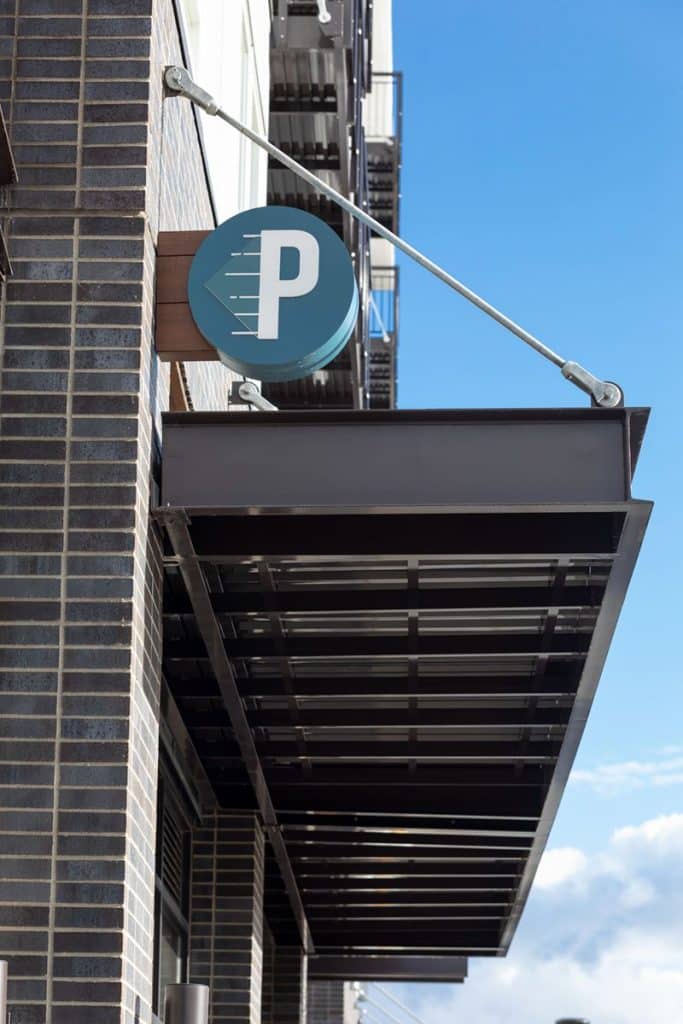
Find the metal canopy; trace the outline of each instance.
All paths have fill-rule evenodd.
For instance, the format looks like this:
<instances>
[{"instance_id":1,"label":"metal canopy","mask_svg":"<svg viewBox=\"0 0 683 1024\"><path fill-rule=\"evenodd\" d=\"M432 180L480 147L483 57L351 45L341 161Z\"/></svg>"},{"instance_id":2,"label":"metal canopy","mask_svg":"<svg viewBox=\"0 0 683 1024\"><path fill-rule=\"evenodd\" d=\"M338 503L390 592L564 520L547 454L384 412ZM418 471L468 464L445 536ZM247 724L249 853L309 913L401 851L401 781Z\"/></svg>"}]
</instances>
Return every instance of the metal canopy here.
<instances>
[{"instance_id":1,"label":"metal canopy","mask_svg":"<svg viewBox=\"0 0 683 1024\"><path fill-rule=\"evenodd\" d=\"M292 926L291 908L302 908L317 954L325 957L502 955L512 939L577 749L652 506L630 497L630 482L647 417L646 410L588 410L206 414L166 415L161 518L171 525L166 553L164 672L223 808L267 807L270 840L283 845L269 861L269 920L275 932ZM224 690L227 663L239 702Z\"/></svg>"}]
</instances>

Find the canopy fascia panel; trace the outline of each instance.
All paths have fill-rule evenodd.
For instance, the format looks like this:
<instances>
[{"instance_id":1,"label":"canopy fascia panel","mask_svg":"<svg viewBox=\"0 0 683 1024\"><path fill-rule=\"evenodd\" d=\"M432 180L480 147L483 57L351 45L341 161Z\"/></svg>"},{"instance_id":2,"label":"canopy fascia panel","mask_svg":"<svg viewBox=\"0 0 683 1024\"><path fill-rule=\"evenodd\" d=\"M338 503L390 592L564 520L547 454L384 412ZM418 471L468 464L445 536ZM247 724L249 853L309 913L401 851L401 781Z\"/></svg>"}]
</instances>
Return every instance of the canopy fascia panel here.
<instances>
[{"instance_id":1,"label":"canopy fascia panel","mask_svg":"<svg viewBox=\"0 0 683 1024\"><path fill-rule=\"evenodd\" d=\"M222 807L260 809L273 847L266 887L266 908L274 933L288 939L295 923L317 954L343 963L356 956L398 965L407 958L503 955L509 947L569 775L652 507L631 497L631 480L647 419L647 409L573 409L194 414L165 415L162 496L157 514L167 528L164 639L164 674Z\"/></svg>"}]
</instances>

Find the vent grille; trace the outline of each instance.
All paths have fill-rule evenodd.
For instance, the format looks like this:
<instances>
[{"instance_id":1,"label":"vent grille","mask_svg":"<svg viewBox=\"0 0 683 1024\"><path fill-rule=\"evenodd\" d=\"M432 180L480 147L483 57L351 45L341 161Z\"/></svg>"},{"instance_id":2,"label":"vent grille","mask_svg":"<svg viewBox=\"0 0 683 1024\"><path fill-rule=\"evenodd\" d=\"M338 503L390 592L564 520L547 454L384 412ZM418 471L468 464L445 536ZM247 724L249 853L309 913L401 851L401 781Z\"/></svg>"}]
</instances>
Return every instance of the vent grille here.
<instances>
[{"instance_id":1,"label":"vent grille","mask_svg":"<svg viewBox=\"0 0 683 1024\"><path fill-rule=\"evenodd\" d=\"M179 907L183 908L184 886L184 833L182 825L167 798L162 810L160 864L160 876L163 884Z\"/></svg>"}]
</instances>

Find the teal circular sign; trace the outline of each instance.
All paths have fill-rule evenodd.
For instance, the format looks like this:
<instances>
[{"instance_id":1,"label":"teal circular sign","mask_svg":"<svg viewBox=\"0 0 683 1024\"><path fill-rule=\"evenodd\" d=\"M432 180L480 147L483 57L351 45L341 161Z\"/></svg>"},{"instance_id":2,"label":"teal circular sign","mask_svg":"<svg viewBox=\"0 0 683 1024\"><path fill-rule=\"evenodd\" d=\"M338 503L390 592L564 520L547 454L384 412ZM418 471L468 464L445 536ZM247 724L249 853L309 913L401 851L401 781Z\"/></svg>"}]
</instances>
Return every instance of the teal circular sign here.
<instances>
[{"instance_id":1,"label":"teal circular sign","mask_svg":"<svg viewBox=\"0 0 683 1024\"><path fill-rule=\"evenodd\" d=\"M324 221L296 208L269 206L245 211L220 225L203 240L195 255L189 272L188 295L192 316L201 334L217 351L222 362L235 371L266 382L286 381L305 377L329 363L350 339L360 307L352 261L342 241Z\"/></svg>"}]
</instances>

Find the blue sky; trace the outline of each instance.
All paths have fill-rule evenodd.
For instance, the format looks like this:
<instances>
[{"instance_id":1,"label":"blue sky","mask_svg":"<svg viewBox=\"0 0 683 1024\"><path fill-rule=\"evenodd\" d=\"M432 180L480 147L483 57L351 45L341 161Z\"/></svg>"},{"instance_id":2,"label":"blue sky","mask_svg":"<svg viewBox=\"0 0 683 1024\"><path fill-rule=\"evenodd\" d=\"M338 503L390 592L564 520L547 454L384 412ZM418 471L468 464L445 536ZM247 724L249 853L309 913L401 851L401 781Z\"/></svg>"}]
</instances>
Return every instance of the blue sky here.
<instances>
[{"instance_id":1,"label":"blue sky","mask_svg":"<svg viewBox=\"0 0 683 1024\"><path fill-rule=\"evenodd\" d=\"M651 405L653 412L634 486L634 496L656 500L656 508L576 764L577 776L567 789L549 847L573 850L578 873L613 856L616 831L683 811L683 706L678 638L682 627L680 505L683 498L680 413L681 389L683 133L680 126L683 94L683 6L658 0L459 0L455 3L394 0L396 66L405 73L405 120L401 234L566 357L623 386L629 405ZM402 259L399 401L402 407L575 406L588 402L554 367L418 267ZM529 950L548 888L534 892L518 942ZM629 1009L608 1009L594 1024L630 1024ZM553 899L570 898L575 870L553 892ZM515 1024L515 1015L487 1016L482 1007L481 1024ZM468 995L469 1023L480 1022ZM409 997L426 1004L416 988Z\"/></svg>"}]
</instances>

